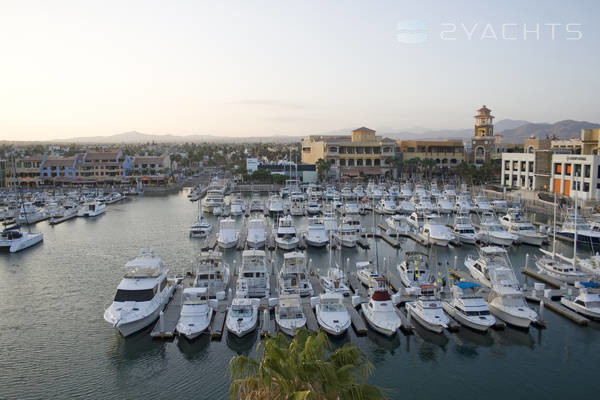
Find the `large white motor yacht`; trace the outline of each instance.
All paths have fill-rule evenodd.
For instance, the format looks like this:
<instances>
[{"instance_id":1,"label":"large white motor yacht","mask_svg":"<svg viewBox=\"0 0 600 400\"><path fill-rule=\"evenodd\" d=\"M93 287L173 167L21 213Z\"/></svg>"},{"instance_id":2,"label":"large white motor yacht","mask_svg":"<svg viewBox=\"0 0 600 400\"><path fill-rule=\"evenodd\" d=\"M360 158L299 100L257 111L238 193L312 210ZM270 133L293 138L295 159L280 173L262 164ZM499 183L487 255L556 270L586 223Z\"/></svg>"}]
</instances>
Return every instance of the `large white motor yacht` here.
<instances>
[{"instance_id":1,"label":"large white motor yacht","mask_svg":"<svg viewBox=\"0 0 600 400\"><path fill-rule=\"evenodd\" d=\"M508 267L499 267L490 270L490 276L492 285L492 289L487 300L489 308L493 315L509 324L522 328L528 328L530 324L538 320L538 316L536 312L527 305L523 293L520 288L517 280L512 269Z\"/></svg>"},{"instance_id":2,"label":"large white motor yacht","mask_svg":"<svg viewBox=\"0 0 600 400\"><path fill-rule=\"evenodd\" d=\"M338 230L335 234L336 239L340 242L342 246L347 247L356 247L356 245L361 236L362 230L360 223L360 219L354 215L347 215L342 217L342 221Z\"/></svg>"},{"instance_id":3,"label":"large white motor yacht","mask_svg":"<svg viewBox=\"0 0 600 400\"><path fill-rule=\"evenodd\" d=\"M14 253L23 250L43 241L43 233L32 233L21 230L19 226L14 226L4 230L0 234L0 249L8 249L10 253Z\"/></svg>"},{"instance_id":4,"label":"large white motor yacht","mask_svg":"<svg viewBox=\"0 0 600 400\"><path fill-rule=\"evenodd\" d=\"M95 217L100 215L105 212L106 207L104 203L96 200L90 200L92 201L87 201L82 205L80 207L77 215L80 217Z\"/></svg>"},{"instance_id":5,"label":"large white motor yacht","mask_svg":"<svg viewBox=\"0 0 600 400\"><path fill-rule=\"evenodd\" d=\"M479 291L481 287L479 284L471 282L461 282L454 283L451 289L452 297L448 300L442 302L442 306L445 312L461 324L465 326L478 331L485 332L496 323L495 318L492 316L486 303Z\"/></svg>"},{"instance_id":6,"label":"large white motor yacht","mask_svg":"<svg viewBox=\"0 0 600 400\"><path fill-rule=\"evenodd\" d=\"M429 330L436 333L442 333L444 329L448 327L449 322L450 322L442 307L441 300L438 294L436 285L421 285L417 301L405 303L406 308L411 317L424 327Z\"/></svg>"},{"instance_id":7,"label":"large white motor yacht","mask_svg":"<svg viewBox=\"0 0 600 400\"><path fill-rule=\"evenodd\" d=\"M512 233L507 232L492 213L483 214L479 228L478 237L480 241L488 244L507 247L512 246L514 242L518 240L518 236Z\"/></svg>"},{"instance_id":8,"label":"large white motor yacht","mask_svg":"<svg viewBox=\"0 0 600 400\"><path fill-rule=\"evenodd\" d=\"M20 209L20 211L16 219L17 223L22 225L33 224L44 220L49 218L49 216L45 210L41 208L36 207L33 203L23 203Z\"/></svg>"},{"instance_id":9,"label":"large white motor yacht","mask_svg":"<svg viewBox=\"0 0 600 400\"><path fill-rule=\"evenodd\" d=\"M469 254L465 259L464 264L471 275L476 281L488 287L491 287L490 271L495 268L504 267L512 268L507 252L504 248L496 246L486 246L479 249L479 254L477 258Z\"/></svg>"},{"instance_id":10,"label":"large white motor yacht","mask_svg":"<svg viewBox=\"0 0 600 400\"><path fill-rule=\"evenodd\" d=\"M309 222L308 229L306 233L304 233L304 239L307 245L320 248L326 246L329 242L329 238L324 226L323 219L319 217L310 217Z\"/></svg>"},{"instance_id":11,"label":"large white motor yacht","mask_svg":"<svg viewBox=\"0 0 600 400\"><path fill-rule=\"evenodd\" d=\"M523 218L522 213L517 209L509 209L508 213L501 217L500 221L503 227L505 227L509 232L517 235L519 242L540 247L547 238L547 236L537 231L532 223Z\"/></svg>"},{"instance_id":12,"label":"large white motor yacht","mask_svg":"<svg viewBox=\"0 0 600 400\"><path fill-rule=\"evenodd\" d=\"M306 325L306 317L303 310L300 297L298 294L280 294L277 305L275 308L275 320L282 332L291 336L295 336L296 332Z\"/></svg>"},{"instance_id":13,"label":"large white motor yacht","mask_svg":"<svg viewBox=\"0 0 600 400\"><path fill-rule=\"evenodd\" d=\"M377 207L380 212L384 214L395 214L397 211L397 207L396 203L393 198L389 195L382 197Z\"/></svg>"},{"instance_id":14,"label":"large white motor yacht","mask_svg":"<svg viewBox=\"0 0 600 400\"><path fill-rule=\"evenodd\" d=\"M146 327L158 318L160 312L167 303L173 291L173 286L168 283L167 276L168 271L165 267L161 259L155 256L152 250L148 252L142 250L141 255L130 261L125 266L127 271L118 286L113 302L104 312L104 319L114 327L124 336L128 336Z\"/></svg>"},{"instance_id":15,"label":"large white motor yacht","mask_svg":"<svg viewBox=\"0 0 600 400\"><path fill-rule=\"evenodd\" d=\"M276 194L272 194L269 198L268 204L268 208L269 214L271 217L275 217L284 213L284 207L282 198L278 195Z\"/></svg>"},{"instance_id":16,"label":"large white motor yacht","mask_svg":"<svg viewBox=\"0 0 600 400\"><path fill-rule=\"evenodd\" d=\"M401 320L393 303L387 288L386 283L384 278L379 277L374 279L374 285L371 285L369 302L361 304L361 309L365 318L372 329L386 336L393 336L401 326Z\"/></svg>"},{"instance_id":17,"label":"large white motor yacht","mask_svg":"<svg viewBox=\"0 0 600 400\"><path fill-rule=\"evenodd\" d=\"M407 217L402 215L394 214L385 219L387 225L394 233L399 234L407 234L411 231L411 227L408 223Z\"/></svg>"},{"instance_id":18,"label":"large white motor yacht","mask_svg":"<svg viewBox=\"0 0 600 400\"><path fill-rule=\"evenodd\" d=\"M324 331L334 336L342 335L350 327L351 321L350 315L343 301L343 294L336 292L327 292L320 295L318 304L315 307L315 312L318 323Z\"/></svg>"},{"instance_id":19,"label":"large white motor yacht","mask_svg":"<svg viewBox=\"0 0 600 400\"><path fill-rule=\"evenodd\" d=\"M237 194L233 196L233 197L230 204L230 215L233 216L238 216L243 214L245 210L245 206L240 194Z\"/></svg>"},{"instance_id":20,"label":"large white motor yacht","mask_svg":"<svg viewBox=\"0 0 600 400\"><path fill-rule=\"evenodd\" d=\"M264 247L266 240L266 224L263 218L257 217L259 218L253 218L248 221L247 233L246 242L249 248L260 248Z\"/></svg>"},{"instance_id":21,"label":"large white motor yacht","mask_svg":"<svg viewBox=\"0 0 600 400\"><path fill-rule=\"evenodd\" d=\"M285 250L292 250L296 248L299 242L293 220L291 216L287 215L279 218L277 230L276 231L275 242L278 248Z\"/></svg>"},{"instance_id":22,"label":"large white motor yacht","mask_svg":"<svg viewBox=\"0 0 600 400\"><path fill-rule=\"evenodd\" d=\"M427 243L444 247L449 245L449 243L455 239L449 228L443 223L438 215L431 214L426 216L426 220L421 230L419 231L418 236Z\"/></svg>"},{"instance_id":23,"label":"large white motor yacht","mask_svg":"<svg viewBox=\"0 0 600 400\"><path fill-rule=\"evenodd\" d=\"M283 294L291 294L296 293L302 296L311 296L315 293L309 278L306 262L306 255L301 252L288 252L284 254L284 263L279 273L279 292Z\"/></svg>"},{"instance_id":24,"label":"large white motor yacht","mask_svg":"<svg viewBox=\"0 0 600 400\"><path fill-rule=\"evenodd\" d=\"M229 306L226 321L227 330L231 333L240 338L255 330L258 324L258 309L260 301L259 299L253 299L236 297L232 300L232 304Z\"/></svg>"},{"instance_id":25,"label":"large white motor yacht","mask_svg":"<svg viewBox=\"0 0 600 400\"><path fill-rule=\"evenodd\" d=\"M193 340L208 329L213 315L213 308L210 307L208 292L207 287L190 287L183 290L182 305L178 322L176 326L176 330L180 335L184 335L189 340Z\"/></svg>"},{"instance_id":26,"label":"large white motor yacht","mask_svg":"<svg viewBox=\"0 0 600 400\"><path fill-rule=\"evenodd\" d=\"M259 250L246 250L242 252L242 261L237 282L236 296L241 297L256 297L260 298L269 296L270 292L270 282L267 264L266 252Z\"/></svg>"},{"instance_id":27,"label":"large white motor yacht","mask_svg":"<svg viewBox=\"0 0 600 400\"><path fill-rule=\"evenodd\" d=\"M213 251L209 251L207 252L201 252L198 259L194 284L195 287L207 287L209 292L209 297L216 297L217 292L225 292L230 278L230 269L228 264L223 261L222 253Z\"/></svg>"},{"instance_id":28,"label":"large white motor yacht","mask_svg":"<svg viewBox=\"0 0 600 400\"><path fill-rule=\"evenodd\" d=\"M598 290L599 285L594 282L578 282L575 286L579 288L579 292L577 296L568 295L561 298L561 304L586 317L595 320L600 320L600 293Z\"/></svg>"},{"instance_id":29,"label":"large white motor yacht","mask_svg":"<svg viewBox=\"0 0 600 400\"><path fill-rule=\"evenodd\" d=\"M200 215L197 221L190 227L189 232L189 236L192 238L204 238L208 236L212 230L212 226L204 216Z\"/></svg>"},{"instance_id":30,"label":"large white motor yacht","mask_svg":"<svg viewBox=\"0 0 600 400\"><path fill-rule=\"evenodd\" d=\"M455 236L461 243L470 244L475 244L478 239L478 236L471 222L469 214L458 214L456 215L453 227L452 232Z\"/></svg>"}]
</instances>

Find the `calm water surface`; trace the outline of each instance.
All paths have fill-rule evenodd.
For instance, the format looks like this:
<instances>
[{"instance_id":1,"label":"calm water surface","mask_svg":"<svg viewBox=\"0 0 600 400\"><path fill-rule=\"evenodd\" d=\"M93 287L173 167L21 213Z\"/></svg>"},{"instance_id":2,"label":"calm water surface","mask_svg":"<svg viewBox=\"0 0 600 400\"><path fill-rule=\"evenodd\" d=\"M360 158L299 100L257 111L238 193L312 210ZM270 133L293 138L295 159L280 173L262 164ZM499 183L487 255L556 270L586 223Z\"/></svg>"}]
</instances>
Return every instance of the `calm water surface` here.
<instances>
[{"instance_id":1,"label":"calm water surface","mask_svg":"<svg viewBox=\"0 0 600 400\"><path fill-rule=\"evenodd\" d=\"M76 219L51 228L45 221L33 229L44 231L44 243L21 254L0 253L0 399L74 398L133 399L222 399L227 398L229 383L227 366L231 356L254 353L256 335L238 341L225 334L221 341L210 341L206 336L190 343L184 339L157 341L150 338L149 329L124 340L102 317L103 310L110 302L123 273L122 266L143 248L152 247L173 272L187 269L198 250L198 241L188 238L187 229L195 217L197 208L183 194L166 197L147 197L108 207L107 214L96 219ZM597 377L600 358L600 323L581 328L546 309L547 329L493 331L484 336L463 328L457 333L431 334L420 329L412 336L398 335L391 340L372 332L363 337L356 337L351 328L345 338L334 340L337 345L351 340L362 348L377 368L370 382L388 388L392 399L434 398L457 399L485 397L489 399L571 397L592 394L592 384ZM396 250L383 243L379 245L380 265L386 258L392 271L404 252L416 246L410 241L405 241L402 250ZM460 269L465 255L475 250L465 245L461 248L437 250L433 256L444 264L458 256ZM343 249L341 259L353 266L355 261L374 257L375 247L372 242L371 250ZM520 246L512 249L510 255L515 269L523 268L526 253L536 254L533 247ZM326 249L309 253L314 268L324 268L329 259ZM225 255L229 262L240 261L240 253L230 249ZM364 216L364 226L370 226L373 218ZM565 254L571 254L572 248L560 245ZM307 225L305 221L297 219L300 230Z\"/></svg>"}]
</instances>

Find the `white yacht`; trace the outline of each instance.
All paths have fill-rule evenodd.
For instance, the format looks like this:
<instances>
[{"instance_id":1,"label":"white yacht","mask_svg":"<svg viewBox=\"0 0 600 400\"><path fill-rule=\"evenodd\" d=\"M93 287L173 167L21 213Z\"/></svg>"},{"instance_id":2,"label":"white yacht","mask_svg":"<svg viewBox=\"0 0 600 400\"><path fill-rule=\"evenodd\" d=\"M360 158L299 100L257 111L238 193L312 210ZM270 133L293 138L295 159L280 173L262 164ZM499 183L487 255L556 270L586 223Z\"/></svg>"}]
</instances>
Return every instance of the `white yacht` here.
<instances>
[{"instance_id":1,"label":"white yacht","mask_svg":"<svg viewBox=\"0 0 600 400\"><path fill-rule=\"evenodd\" d=\"M568 263L561 260L557 257L553 257L552 253L548 252L547 255L537 258L536 263L535 263L539 271L563 282L571 284L578 282L586 281L590 279L590 276L584 272L579 270L576 263Z\"/></svg>"},{"instance_id":2,"label":"white yacht","mask_svg":"<svg viewBox=\"0 0 600 400\"><path fill-rule=\"evenodd\" d=\"M583 272L585 272L595 278L596 281L600 280L600 255L596 254L586 259L579 260L579 266Z\"/></svg>"},{"instance_id":3,"label":"white yacht","mask_svg":"<svg viewBox=\"0 0 600 400\"><path fill-rule=\"evenodd\" d=\"M428 256L424 253L416 251L407 251L405 255L406 258L399 264L396 266L399 273L401 282L405 287L415 290L422 285L432 284L435 283L435 275L430 272Z\"/></svg>"},{"instance_id":4,"label":"white yacht","mask_svg":"<svg viewBox=\"0 0 600 400\"><path fill-rule=\"evenodd\" d=\"M374 265L371 261L359 261L355 263L357 277L362 284L368 287L373 287L376 283L376 279L381 277Z\"/></svg>"},{"instance_id":5,"label":"white yacht","mask_svg":"<svg viewBox=\"0 0 600 400\"><path fill-rule=\"evenodd\" d=\"M304 313L300 297L298 294L280 294L277 305L275 308L275 320L281 331L290 336L295 336L296 332L306 325L306 317Z\"/></svg>"},{"instance_id":6,"label":"white yacht","mask_svg":"<svg viewBox=\"0 0 600 400\"><path fill-rule=\"evenodd\" d=\"M508 268L512 268L507 250L504 248L496 246L486 246L480 248L478 257L476 258L471 255L467 255L464 262L465 266L473 278L480 283L488 287L491 287L490 271L496 268L504 267Z\"/></svg>"},{"instance_id":7,"label":"white yacht","mask_svg":"<svg viewBox=\"0 0 600 400\"><path fill-rule=\"evenodd\" d=\"M406 216L402 216L397 214L388 217L385 221L387 225L394 233L399 234L407 234L411 231L411 227L408 223L408 220Z\"/></svg>"},{"instance_id":8,"label":"white yacht","mask_svg":"<svg viewBox=\"0 0 600 400\"><path fill-rule=\"evenodd\" d=\"M479 213L493 212L493 208L488 200L485 196L481 195L480 196L476 196L474 202L475 202L474 209Z\"/></svg>"},{"instance_id":9,"label":"white yacht","mask_svg":"<svg viewBox=\"0 0 600 400\"><path fill-rule=\"evenodd\" d=\"M235 297L228 309L226 323L227 331L240 338L254 331L258 325L258 309L260 301L259 299L254 299Z\"/></svg>"},{"instance_id":10,"label":"white yacht","mask_svg":"<svg viewBox=\"0 0 600 400\"><path fill-rule=\"evenodd\" d=\"M49 218L49 216L44 209L36 207L33 203L23 203L21 207L18 215L16 219L16 223L22 225L33 224L44 220Z\"/></svg>"},{"instance_id":11,"label":"white yacht","mask_svg":"<svg viewBox=\"0 0 600 400\"><path fill-rule=\"evenodd\" d=\"M575 284L579 288L579 292L577 296L568 295L561 298L561 304L578 313L588 318L595 320L600 320L600 293L598 290L599 285L594 282L579 282Z\"/></svg>"},{"instance_id":12,"label":"white yacht","mask_svg":"<svg viewBox=\"0 0 600 400\"><path fill-rule=\"evenodd\" d=\"M320 295L318 304L315 307L316 318L319 325L324 331L334 336L339 336L345 333L350 326L351 322L350 314L343 301L343 294L336 292L327 292Z\"/></svg>"},{"instance_id":13,"label":"white yacht","mask_svg":"<svg viewBox=\"0 0 600 400\"><path fill-rule=\"evenodd\" d=\"M268 208L269 214L271 217L275 217L284 213L284 209L283 202L282 198L278 195L276 194L272 194L269 199L268 204Z\"/></svg>"},{"instance_id":14,"label":"white yacht","mask_svg":"<svg viewBox=\"0 0 600 400\"><path fill-rule=\"evenodd\" d=\"M536 246L541 246L543 242L547 239L547 236L537 231L532 223L523 218L521 212L517 209L509 209L508 213L501 217L500 221L503 227L505 227L509 232L517 235L519 242Z\"/></svg>"},{"instance_id":15,"label":"white yacht","mask_svg":"<svg viewBox=\"0 0 600 400\"><path fill-rule=\"evenodd\" d=\"M556 229L556 235L573 241L576 235L577 239L577 244L584 244L590 246L595 246L600 245L600 231L592 229L588 223L580 216L576 215L573 210L569 210L567 215L561 227Z\"/></svg>"},{"instance_id":16,"label":"white yacht","mask_svg":"<svg viewBox=\"0 0 600 400\"><path fill-rule=\"evenodd\" d=\"M470 244L475 244L478 239L478 236L471 222L470 214L458 214L456 215L452 231L461 243Z\"/></svg>"},{"instance_id":17,"label":"white yacht","mask_svg":"<svg viewBox=\"0 0 600 400\"><path fill-rule=\"evenodd\" d=\"M338 223L336 215L334 210L330 207L326 207L326 211L324 213L323 218L323 222L324 228L327 234L329 235L329 234L337 231L338 227Z\"/></svg>"},{"instance_id":18,"label":"white yacht","mask_svg":"<svg viewBox=\"0 0 600 400\"><path fill-rule=\"evenodd\" d=\"M469 197L468 194L467 194L462 193L457 196L455 206L455 212L468 213L472 212L473 210L473 206Z\"/></svg>"},{"instance_id":19,"label":"white yacht","mask_svg":"<svg viewBox=\"0 0 600 400\"><path fill-rule=\"evenodd\" d=\"M299 195L292 194L290 197L290 214L293 216L303 216L305 213L304 198Z\"/></svg>"},{"instance_id":20,"label":"white yacht","mask_svg":"<svg viewBox=\"0 0 600 400\"><path fill-rule=\"evenodd\" d=\"M179 335L184 335L188 340L192 340L196 338L208 329L213 315L213 308L210 307L209 300L208 291L206 287L191 287L184 288L182 296L182 305L179 319L176 326L176 330Z\"/></svg>"},{"instance_id":21,"label":"white yacht","mask_svg":"<svg viewBox=\"0 0 600 400\"><path fill-rule=\"evenodd\" d=\"M253 193L250 200L249 209L250 212L264 212L264 202L259 193Z\"/></svg>"},{"instance_id":22,"label":"white yacht","mask_svg":"<svg viewBox=\"0 0 600 400\"><path fill-rule=\"evenodd\" d=\"M106 207L104 203L97 200L90 200L92 201L87 201L82 205L80 207L77 215L80 217L95 217L100 215L104 213Z\"/></svg>"},{"instance_id":23,"label":"white yacht","mask_svg":"<svg viewBox=\"0 0 600 400\"><path fill-rule=\"evenodd\" d=\"M449 243L455 239L449 228L442 222L440 217L434 214L426 216L426 221L417 235L427 243L444 247L449 245Z\"/></svg>"},{"instance_id":24,"label":"white yacht","mask_svg":"<svg viewBox=\"0 0 600 400\"><path fill-rule=\"evenodd\" d=\"M410 186L411 185L407 183L403 183L400 188L400 192L399 197L403 199L404 200L408 200L413 197L413 192Z\"/></svg>"},{"instance_id":25,"label":"white yacht","mask_svg":"<svg viewBox=\"0 0 600 400\"><path fill-rule=\"evenodd\" d=\"M399 200L397 208L397 212L400 214L407 215L412 213L416 210L414 206L410 201L406 200Z\"/></svg>"},{"instance_id":26,"label":"white yacht","mask_svg":"<svg viewBox=\"0 0 600 400\"><path fill-rule=\"evenodd\" d=\"M485 332L496 323L496 319L492 316L486 303L479 291L481 287L478 283L466 282L461 281L454 284L451 289L452 297L448 300L442 301L442 306L445 312L461 324L465 326L478 331Z\"/></svg>"},{"instance_id":27,"label":"white yacht","mask_svg":"<svg viewBox=\"0 0 600 400\"><path fill-rule=\"evenodd\" d=\"M276 232L275 241L277 247L284 250L292 250L296 248L299 242L296 232L292 217L289 215L279 218L278 225Z\"/></svg>"},{"instance_id":28,"label":"white yacht","mask_svg":"<svg viewBox=\"0 0 600 400\"><path fill-rule=\"evenodd\" d=\"M244 250L242 253L242 260L237 282L236 293L236 297L246 297L257 298L268 297L270 293L270 283L269 274L267 266L267 260L265 251L252 249L254 250Z\"/></svg>"},{"instance_id":29,"label":"white yacht","mask_svg":"<svg viewBox=\"0 0 600 400\"><path fill-rule=\"evenodd\" d=\"M306 207L306 213L309 215L319 215L321 211L321 208L319 202L317 198L311 196L308 201Z\"/></svg>"},{"instance_id":30,"label":"white yacht","mask_svg":"<svg viewBox=\"0 0 600 400\"><path fill-rule=\"evenodd\" d=\"M336 239L340 242L342 246L351 248L356 246L357 243L360 238L362 231L360 224L360 219L353 215L347 215L342 217L342 220L338 230L335 234Z\"/></svg>"},{"instance_id":31,"label":"white yacht","mask_svg":"<svg viewBox=\"0 0 600 400\"><path fill-rule=\"evenodd\" d=\"M239 216L243 214L245 210L244 202L243 201L240 194L235 194L232 199L230 205L230 215L233 216Z\"/></svg>"},{"instance_id":32,"label":"white yacht","mask_svg":"<svg viewBox=\"0 0 600 400\"><path fill-rule=\"evenodd\" d=\"M216 182L210 185L203 200L202 205L202 212L214 213L214 209L217 208L221 209L224 205L224 190L222 187L216 186Z\"/></svg>"},{"instance_id":33,"label":"white yacht","mask_svg":"<svg viewBox=\"0 0 600 400\"><path fill-rule=\"evenodd\" d=\"M14 253L30 247L43 241L43 232L36 233L26 232L22 230L17 226L15 226L4 230L0 234L0 249L8 249L9 253Z\"/></svg>"},{"instance_id":34,"label":"white yacht","mask_svg":"<svg viewBox=\"0 0 600 400\"><path fill-rule=\"evenodd\" d=\"M514 242L518 240L518 236L512 233L507 232L492 213L487 213L482 216L478 232L478 238L481 242L493 245L502 246L512 246Z\"/></svg>"},{"instance_id":35,"label":"white yacht","mask_svg":"<svg viewBox=\"0 0 600 400\"><path fill-rule=\"evenodd\" d=\"M352 201L350 202L346 202L341 209L342 210L337 209L343 214L349 215L353 215L360 214L360 208L358 204L358 203Z\"/></svg>"},{"instance_id":36,"label":"white yacht","mask_svg":"<svg viewBox=\"0 0 600 400\"><path fill-rule=\"evenodd\" d=\"M496 199L498 200L493 200L490 202L493 212L502 214L507 212L508 208L508 204L506 200L500 199Z\"/></svg>"},{"instance_id":37,"label":"white yacht","mask_svg":"<svg viewBox=\"0 0 600 400\"><path fill-rule=\"evenodd\" d=\"M326 246L329 242L329 238L324 226L323 219L319 217L310 217L309 222L308 229L306 233L304 233L304 239L307 245L310 246L320 248Z\"/></svg>"},{"instance_id":38,"label":"white yacht","mask_svg":"<svg viewBox=\"0 0 600 400\"><path fill-rule=\"evenodd\" d=\"M342 188L340 194L342 198L342 199L347 200L351 199L355 196L351 188L346 186Z\"/></svg>"},{"instance_id":39,"label":"white yacht","mask_svg":"<svg viewBox=\"0 0 600 400\"><path fill-rule=\"evenodd\" d=\"M512 269L508 267L499 267L490 270L490 276L492 285L492 289L487 300L489 308L493 315L509 324L522 328L528 328L531 323L538 321L538 316L536 312L527 305L523 294Z\"/></svg>"},{"instance_id":40,"label":"white yacht","mask_svg":"<svg viewBox=\"0 0 600 400\"><path fill-rule=\"evenodd\" d=\"M207 287L209 296L215 298L218 292L226 292L230 277L230 269L228 264L223 261L222 253L213 251L209 251L207 252L201 252L198 258L194 283L194 287Z\"/></svg>"},{"instance_id":41,"label":"white yacht","mask_svg":"<svg viewBox=\"0 0 600 400\"><path fill-rule=\"evenodd\" d=\"M168 284L167 277L168 272L161 259L155 256L153 250L147 252L143 249L140 255L125 265L127 271L118 286L113 302L104 312L104 319L114 327L124 336L128 336L146 327L158 318L160 312L167 303L173 291L173 286Z\"/></svg>"},{"instance_id":42,"label":"white yacht","mask_svg":"<svg viewBox=\"0 0 600 400\"><path fill-rule=\"evenodd\" d=\"M395 214L397 210L397 206L394 200L391 196L387 195L387 196L382 197L378 204L378 210L382 213L392 215L390 214Z\"/></svg>"},{"instance_id":43,"label":"white yacht","mask_svg":"<svg viewBox=\"0 0 600 400\"><path fill-rule=\"evenodd\" d=\"M340 293L344 296L349 296L352 292L348 286L346 276L343 270L336 266L331 265L328 269L326 275L321 275L319 280L322 288L327 292L331 292Z\"/></svg>"},{"instance_id":44,"label":"white yacht","mask_svg":"<svg viewBox=\"0 0 600 400\"><path fill-rule=\"evenodd\" d=\"M441 300L437 292L437 285L421 285L417 301L407 302L405 306L411 317L428 330L437 333L442 333L444 329L448 327L449 322L450 322L442 307Z\"/></svg>"},{"instance_id":45,"label":"white yacht","mask_svg":"<svg viewBox=\"0 0 600 400\"><path fill-rule=\"evenodd\" d=\"M365 318L372 329L386 336L393 336L401 326L401 320L393 303L387 288L386 283L384 278L379 277L374 279L374 283L371 285L369 302L361 304L361 309Z\"/></svg>"},{"instance_id":46,"label":"white yacht","mask_svg":"<svg viewBox=\"0 0 600 400\"><path fill-rule=\"evenodd\" d=\"M429 213L433 211L434 207L429 196L424 194L419 195L416 191L415 194L411 200L411 201L414 206L416 213Z\"/></svg>"},{"instance_id":47,"label":"white yacht","mask_svg":"<svg viewBox=\"0 0 600 400\"><path fill-rule=\"evenodd\" d=\"M453 212L454 210L454 199L450 200L446 197L438 197L437 200L436 207L439 213L445 214L449 214Z\"/></svg>"},{"instance_id":48,"label":"white yacht","mask_svg":"<svg viewBox=\"0 0 600 400\"><path fill-rule=\"evenodd\" d=\"M266 223L264 219L260 217L252 218L248 221L246 242L248 247L256 249L265 247L266 237Z\"/></svg>"},{"instance_id":49,"label":"white yacht","mask_svg":"<svg viewBox=\"0 0 600 400\"><path fill-rule=\"evenodd\" d=\"M425 216L423 213L419 212L413 212L408 218L408 224L411 225L414 230L419 231L424 226L425 220Z\"/></svg>"},{"instance_id":50,"label":"white yacht","mask_svg":"<svg viewBox=\"0 0 600 400\"><path fill-rule=\"evenodd\" d=\"M192 238L204 238L208 236L212 230L212 226L204 216L199 216L197 222L192 225L189 230L189 236Z\"/></svg>"},{"instance_id":51,"label":"white yacht","mask_svg":"<svg viewBox=\"0 0 600 400\"><path fill-rule=\"evenodd\" d=\"M292 294L296 293L302 296L311 296L315 293L309 278L306 262L306 255L301 252L288 252L284 254L284 262L278 276L279 282L279 292L282 294Z\"/></svg>"},{"instance_id":52,"label":"white yacht","mask_svg":"<svg viewBox=\"0 0 600 400\"><path fill-rule=\"evenodd\" d=\"M238 243L239 237L239 232L236 226L236 220L229 218L225 218L220 220L219 229L217 236L217 240L219 247L226 249L235 247Z\"/></svg>"}]
</instances>

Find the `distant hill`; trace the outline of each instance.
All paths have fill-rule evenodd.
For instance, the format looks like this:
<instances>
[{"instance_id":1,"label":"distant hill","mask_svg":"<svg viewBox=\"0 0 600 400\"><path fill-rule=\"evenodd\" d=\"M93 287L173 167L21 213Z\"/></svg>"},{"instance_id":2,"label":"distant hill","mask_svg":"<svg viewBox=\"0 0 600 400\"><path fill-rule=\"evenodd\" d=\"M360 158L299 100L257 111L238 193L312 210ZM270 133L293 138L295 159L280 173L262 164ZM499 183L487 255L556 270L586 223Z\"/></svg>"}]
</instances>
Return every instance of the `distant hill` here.
<instances>
[{"instance_id":1,"label":"distant hill","mask_svg":"<svg viewBox=\"0 0 600 400\"><path fill-rule=\"evenodd\" d=\"M135 131L122 133L108 136L80 137L56 140L53 142L70 143L74 142L81 143L101 144L118 143L144 143L148 142L167 143L179 143L192 142L196 143L203 142L244 142L248 143L257 142L267 142L288 143L300 141L300 136L279 136L257 137L233 137L206 135L188 135L184 136L168 135L156 135L143 133Z\"/></svg>"},{"instance_id":2,"label":"distant hill","mask_svg":"<svg viewBox=\"0 0 600 400\"><path fill-rule=\"evenodd\" d=\"M528 123L513 129L509 129L502 132L504 143L521 143L526 139L533 135L538 138L553 137L564 139L580 137L581 129L587 129L600 128L600 124L584 121L564 120L552 124L546 123Z\"/></svg>"}]
</instances>

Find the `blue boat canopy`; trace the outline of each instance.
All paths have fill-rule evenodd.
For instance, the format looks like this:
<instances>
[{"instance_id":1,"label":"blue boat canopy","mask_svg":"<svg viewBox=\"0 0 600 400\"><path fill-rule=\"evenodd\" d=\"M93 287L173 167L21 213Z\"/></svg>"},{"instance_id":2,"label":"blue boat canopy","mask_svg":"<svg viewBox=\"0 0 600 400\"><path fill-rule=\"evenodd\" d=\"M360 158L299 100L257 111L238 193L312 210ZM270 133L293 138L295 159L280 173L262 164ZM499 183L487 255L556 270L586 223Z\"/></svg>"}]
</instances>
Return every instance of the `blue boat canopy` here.
<instances>
[{"instance_id":1,"label":"blue boat canopy","mask_svg":"<svg viewBox=\"0 0 600 400\"><path fill-rule=\"evenodd\" d=\"M455 285L462 289L466 289L471 288L480 287L482 286L478 284L473 282L466 282L462 281L460 282L456 282Z\"/></svg>"},{"instance_id":2,"label":"blue boat canopy","mask_svg":"<svg viewBox=\"0 0 600 400\"><path fill-rule=\"evenodd\" d=\"M587 288L595 288L599 286L597 283L593 282L580 282L581 285Z\"/></svg>"}]
</instances>

